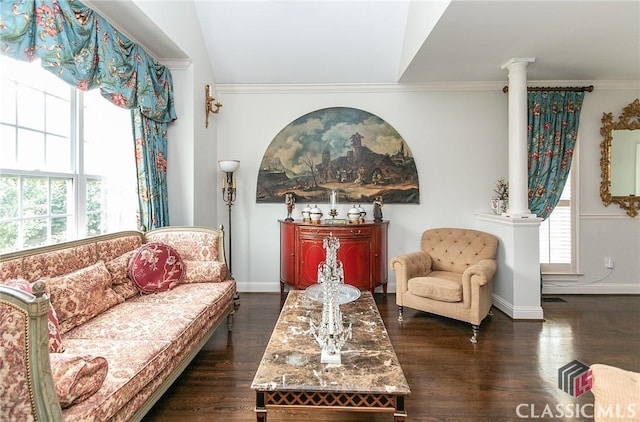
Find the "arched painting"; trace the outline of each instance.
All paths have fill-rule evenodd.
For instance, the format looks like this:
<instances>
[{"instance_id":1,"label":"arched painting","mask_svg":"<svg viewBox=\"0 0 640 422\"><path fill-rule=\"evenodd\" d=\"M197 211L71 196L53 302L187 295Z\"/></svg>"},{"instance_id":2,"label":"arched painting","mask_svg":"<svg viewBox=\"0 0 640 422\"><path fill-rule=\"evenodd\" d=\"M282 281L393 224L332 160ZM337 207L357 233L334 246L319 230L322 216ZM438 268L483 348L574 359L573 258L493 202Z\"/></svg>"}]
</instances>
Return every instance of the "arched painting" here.
<instances>
[{"instance_id":1,"label":"arched painting","mask_svg":"<svg viewBox=\"0 0 640 422\"><path fill-rule=\"evenodd\" d=\"M258 176L256 203L283 203L286 192L292 192L297 203L328 203L331 190L337 191L339 203L370 203L380 195L385 203L419 203L419 190L417 170L412 154L404 140L392 126L377 116L359 109L343 107L332 107L311 112L295 120L282 129L271 142L263 156Z\"/></svg>"}]
</instances>

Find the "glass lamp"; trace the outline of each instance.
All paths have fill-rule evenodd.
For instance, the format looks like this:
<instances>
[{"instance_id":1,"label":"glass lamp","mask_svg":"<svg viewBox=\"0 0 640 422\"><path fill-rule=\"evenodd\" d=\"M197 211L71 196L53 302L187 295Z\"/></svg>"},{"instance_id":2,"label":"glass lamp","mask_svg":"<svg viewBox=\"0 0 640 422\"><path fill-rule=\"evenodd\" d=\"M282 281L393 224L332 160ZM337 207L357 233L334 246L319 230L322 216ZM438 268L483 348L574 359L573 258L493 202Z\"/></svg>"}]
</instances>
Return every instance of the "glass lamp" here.
<instances>
[{"instance_id":1,"label":"glass lamp","mask_svg":"<svg viewBox=\"0 0 640 422\"><path fill-rule=\"evenodd\" d=\"M233 173L239 168L240 162L239 160L219 160L218 163L221 170L226 173Z\"/></svg>"}]
</instances>

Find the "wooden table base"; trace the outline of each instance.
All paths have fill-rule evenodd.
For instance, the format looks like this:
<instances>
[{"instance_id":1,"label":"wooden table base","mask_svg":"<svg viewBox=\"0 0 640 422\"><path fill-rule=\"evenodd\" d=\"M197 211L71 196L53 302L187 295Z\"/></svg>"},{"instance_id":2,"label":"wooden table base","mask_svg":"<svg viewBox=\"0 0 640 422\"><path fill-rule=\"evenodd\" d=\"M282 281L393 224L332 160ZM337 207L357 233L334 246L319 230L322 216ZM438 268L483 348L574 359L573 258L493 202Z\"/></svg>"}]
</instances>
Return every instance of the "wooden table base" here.
<instances>
[{"instance_id":1,"label":"wooden table base","mask_svg":"<svg viewBox=\"0 0 640 422\"><path fill-rule=\"evenodd\" d=\"M272 407L284 408L325 409L329 408L341 410L363 412L394 412L394 422L404 422L407 416L404 406L404 395L365 393L308 392L298 391L256 391L256 401L255 414L258 422L267 422L267 408Z\"/></svg>"}]
</instances>

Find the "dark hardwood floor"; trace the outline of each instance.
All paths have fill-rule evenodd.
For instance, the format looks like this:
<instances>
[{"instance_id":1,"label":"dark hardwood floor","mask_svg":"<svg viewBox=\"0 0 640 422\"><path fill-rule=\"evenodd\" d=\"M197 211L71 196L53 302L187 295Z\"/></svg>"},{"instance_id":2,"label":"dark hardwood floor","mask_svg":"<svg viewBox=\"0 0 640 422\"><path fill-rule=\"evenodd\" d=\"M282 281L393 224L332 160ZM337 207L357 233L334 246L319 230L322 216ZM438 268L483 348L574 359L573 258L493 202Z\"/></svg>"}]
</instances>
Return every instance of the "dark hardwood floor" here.
<instances>
[{"instance_id":1,"label":"dark hardwood floor","mask_svg":"<svg viewBox=\"0 0 640 422\"><path fill-rule=\"evenodd\" d=\"M375 293L375 299L412 392L405 403L409 421L510 421L526 419L569 420L589 420L593 398L591 392L575 398L557 388L558 368L576 359L586 364L602 363L640 372L640 296L560 296L564 301L543 302L545 321L514 321L497 309L482 323L478 344L470 343L471 330L468 324L406 308L404 324L398 324L394 294ZM278 316L283 299L279 294L241 293L241 307L235 313L233 333L218 330L188 368L148 414L145 421L254 421L255 394L250 385ZM269 421L394 421L391 414L354 413L322 411L281 411L269 411ZM549 416L560 416L557 409L565 410L565 418ZM570 411L581 417L566 417Z\"/></svg>"}]
</instances>

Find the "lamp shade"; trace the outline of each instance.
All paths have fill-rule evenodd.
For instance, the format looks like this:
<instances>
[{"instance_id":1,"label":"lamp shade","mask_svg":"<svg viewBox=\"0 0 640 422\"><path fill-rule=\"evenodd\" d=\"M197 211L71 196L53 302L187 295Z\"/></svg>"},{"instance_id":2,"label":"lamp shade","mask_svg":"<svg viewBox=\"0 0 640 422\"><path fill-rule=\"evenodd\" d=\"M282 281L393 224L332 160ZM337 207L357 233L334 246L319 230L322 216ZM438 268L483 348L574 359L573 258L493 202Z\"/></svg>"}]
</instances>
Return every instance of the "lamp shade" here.
<instances>
[{"instance_id":1,"label":"lamp shade","mask_svg":"<svg viewBox=\"0 0 640 422\"><path fill-rule=\"evenodd\" d=\"M223 172L229 173L233 173L239 168L240 162L239 160L220 160L218 161L219 167Z\"/></svg>"}]
</instances>

